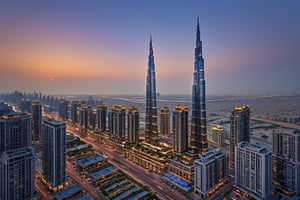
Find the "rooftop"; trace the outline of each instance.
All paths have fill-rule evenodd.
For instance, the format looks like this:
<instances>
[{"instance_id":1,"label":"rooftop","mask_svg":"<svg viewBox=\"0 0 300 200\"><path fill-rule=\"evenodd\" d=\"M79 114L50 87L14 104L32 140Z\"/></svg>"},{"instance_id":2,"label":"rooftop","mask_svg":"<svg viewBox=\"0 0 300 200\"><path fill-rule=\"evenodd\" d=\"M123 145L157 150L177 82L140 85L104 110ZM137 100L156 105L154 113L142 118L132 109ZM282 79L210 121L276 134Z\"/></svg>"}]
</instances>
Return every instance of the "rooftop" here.
<instances>
[{"instance_id":1,"label":"rooftop","mask_svg":"<svg viewBox=\"0 0 300 200\"><path fill-rule=\"evenodd\" d=\"M1 117L4 119L12 119L24 117L28 118L31 116L21 112L13 112L15 113L10 113Z\"/></svg>"},{"instance_id":2,"label":"rooftop","mask_svg":"<svg viewBox=\"0 0 300 200\"><path fill-rule=\"evenodd\" d=\"M60 121L50 118L43 118L43 123L54 125L61 125L66 124L64 122Z\"/></svg>"},{"instance_id":3,"label":"rooftop","mask_svg":"<svg viewBox=\"0 0 300 200\"><path fill-rule=\"evenodd\" d=\"M169 173L164 173L162 176L162 178L166 180L176 186L183 190L188 192L189 191L192 189L192 186L186 181L176 176Z\"/></svg>"},{"instance_id":4,"label":"rooftop","mask_svg":"<svg viewBox=\"0 0 300 200\"><path fill-rule=\"evenodd\" d=\"M247 150L254 151L260 153L268 153L270 152L273 153L264 146L257 144L246 142L240 142L238 145L238 147L245 148Z\"/></svg>"},{"instance_id":5,"label":"rooftop","mask_svg":"<svg viewBox=\"0 0 300 200\"><path fill-rule=\"evenodd\" d=\"M103 160L107 158L106 157L98 155L99 154L96 154L83 158L76 160L76 163L82 167L85 167L98 162Z\"/></svg>"},{"instance_id":6,"label":"rooftop","mask_svg":"<svg viewBox=\"0 0 300 200\"><path fill-rule=\"evenodd\" d=\"M128 200L132 200L139 199L149 193L145 191L141 191L143 192L140 192L137 194L129 198Z\"/></svg>"},{"instance_id":7,"label":"rooftop","mask_svg":"<svg viewBox=\"0 0 300 200\"><path fill-rule=\"evenodd\" d=\"M105 168L95 172L89 174L89 176L95 179L98 179L105 175L106 175L118 169L118 168L114 166L110 166L110 167Z\"/></svg>"},{"instance_id":8,"label":"rooftop","mask_svg":"<svg viewBox=\"0 0 300 200\"><path fill-rule=\"evenodd\" d=\"M73 195L82 190L82 187L79 185L74 185L70 187L59 192L54 195L54 199L58 200L62 200L72 196Z\"/></svg>"},{"instance_id":9,"label":"rooftop","mask_svg":"<svg viewBox=\"0 0 300 200\"><path fill-rule=\"evenodd\" d=\"M89 197L91 196L85 195L81 197L76 200L93 200L93 198Z\"/></svg>"},{"instance_id":10,"label":"rooftop","mask_svg":"<svg viewBox=\"0 0 300 200\"><path fill-rule=\"evenodd\" d=\"M132 193L140 189L138 188L140 187L135 186L134 187L124 192L118 196L113 199L114 200L120 200L126 197Z\"/></svg>"},{"instance_id":11,"label":"rooftop","mask_svg":"<svg viewBox=\"0 0 300 200\"><path fill-rule=\"evenodd\" d=\"M217 148L218 149L211 150L201 156L200 159L199 159L194 162L201 163L207 163L214 160L215 159L217 159L225 155L227 155L221 151L221 150Z\"/></svg>"}]
</instances>

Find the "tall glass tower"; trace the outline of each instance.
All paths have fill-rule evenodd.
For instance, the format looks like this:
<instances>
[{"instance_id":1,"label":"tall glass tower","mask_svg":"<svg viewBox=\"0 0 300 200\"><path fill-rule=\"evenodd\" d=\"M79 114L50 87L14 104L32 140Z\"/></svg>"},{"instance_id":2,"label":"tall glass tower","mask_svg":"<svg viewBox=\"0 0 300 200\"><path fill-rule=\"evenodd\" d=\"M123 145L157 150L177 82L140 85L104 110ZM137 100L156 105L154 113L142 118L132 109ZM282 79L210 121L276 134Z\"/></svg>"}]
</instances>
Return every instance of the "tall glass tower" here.
<instances>
[{"instance_id":1,"label":"tall glass tower","mask_svg":"<svg viewBox=\"0 0 300 200\"><path fill-rule=\"evenodd\" d=\"M148 61L147 79L146 86L146 113L145 120L146 118L145 127L145 133L146 137L150 139L154 138L154 139L158 137L157 118L156 96L156 88L155 67L153 51L152 42L152 37L150 36L149 52Z\"/></svg>"},{"instance_id":2,"label":"tall glass tower","mask_svg":"<svg viewBox=\"0 0 300 200\"><path fill-rule=\"evenodd\" d=\"M200 39L200 35L199 18L197 18L196 44L195 52L194 69L193 75L192 96L192 113L191 136L191 148L194 153L202 153L208 151L207 133L206 120L206 103L205 90L204 67L204 61L202 53L202 42Z\"/></svg>"}]
</instances>

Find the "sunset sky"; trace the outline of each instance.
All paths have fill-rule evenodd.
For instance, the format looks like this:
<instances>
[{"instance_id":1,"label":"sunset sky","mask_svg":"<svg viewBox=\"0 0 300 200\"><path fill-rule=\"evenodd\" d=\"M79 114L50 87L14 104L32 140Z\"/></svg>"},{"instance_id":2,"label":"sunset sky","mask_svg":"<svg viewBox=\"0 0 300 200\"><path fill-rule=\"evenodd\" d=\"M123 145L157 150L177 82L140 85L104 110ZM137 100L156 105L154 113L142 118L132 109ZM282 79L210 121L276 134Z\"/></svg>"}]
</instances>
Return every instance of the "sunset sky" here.
<instances>
[{"instance_id":1,"label":"sunset sky","mask_svg":"<svg viewBox=\"0 0 300 200\"><path fill-rule=\"evenodd\" d=\"M196 24L196 19L199 14L205 66L207 94L291 94L300 93L300 1L259 0L253 1L229 0L224 1L184 0L84 0L55 0L51 1L29 0L1 0L0 5L0 92L19 90L25 92L35 91L51 94L145 94L148 49L150 32L152 33L157 77L157 91L163 94L191 94L191 90L194 56Z\"/></svg>"}]
</instances>

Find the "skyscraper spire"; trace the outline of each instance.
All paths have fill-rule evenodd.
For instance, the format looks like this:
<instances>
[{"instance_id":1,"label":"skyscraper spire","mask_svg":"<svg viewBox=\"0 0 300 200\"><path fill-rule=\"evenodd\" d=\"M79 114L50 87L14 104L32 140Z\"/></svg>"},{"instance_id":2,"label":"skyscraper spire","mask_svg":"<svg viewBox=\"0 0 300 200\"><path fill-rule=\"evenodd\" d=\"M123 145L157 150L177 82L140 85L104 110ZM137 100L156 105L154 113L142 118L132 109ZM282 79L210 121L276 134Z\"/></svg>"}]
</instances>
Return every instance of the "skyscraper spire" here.
<instances>
[{"instance_id":1,"label":"skyscraper spire","mask_svg":"<svg viewBox=\"0 0 300 200\"><path fill-rule=\"evenodd\" d=\"M152 40L152 35L150 34L149 50L148 63L147 77L146 84L146 112L145 121L146 119L145 126L145 133L146 137L150 139L157 138L158 134L157 127L157 117L156 96L156 88L155 67L153 51Z\"/></svg>"},{"instance_id":2,"label":"skyscraper spire","mask_svg":"<svg viewBox=\"0 0 300 200\"><path fill-rule=\"evenodd\" d=\"M149 49L149 56L152 55L153 57L153 52L152 39L152 35L150 32L150 36Z\"/></svg>"},{"instance_id":3,"label":"skyscraper spire","mask_svg":"<svg viewBox=\"0 0 300 200\"><path fill-rule=\"evenodd\" d=\"M196 47L199 47L201 45L200 42L201 41L200 34L200 29L199 20L199 16L197 17L197 21L196 36Z\"/></svg>"},{"instance_id":4,"label":"skyscraper spire","mask_svg":"<svg viewBox=\"0 0 300 200\"><path fill-rule=\"evenodd\" d=\"M202 42L200 39L200 33L199 16L197 19L196 42L195 54L194 67L193 77L192 94L192 113L191 136L191 148L194 153L202 153L208 150L207 136L206 117L206 98L204 72L204 60L202 54Z\"/></svg>"}]
</instances>

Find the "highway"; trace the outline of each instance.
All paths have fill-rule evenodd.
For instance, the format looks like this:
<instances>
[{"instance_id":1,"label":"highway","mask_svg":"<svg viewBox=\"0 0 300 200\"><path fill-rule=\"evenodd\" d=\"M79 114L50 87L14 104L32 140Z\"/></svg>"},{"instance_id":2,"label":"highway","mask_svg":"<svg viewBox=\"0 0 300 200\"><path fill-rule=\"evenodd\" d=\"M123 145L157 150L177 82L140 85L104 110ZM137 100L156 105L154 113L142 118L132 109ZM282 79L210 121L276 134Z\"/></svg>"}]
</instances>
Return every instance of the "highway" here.
<instances>
[{"instance_id":1,"label":"highway","mask_svg":"<svg viewBox=\"0 0 300 200\"><path fill-rule=\"evenodd\" d=\"M295 124L291 123L283 122L275 121L267 119L252 117L251 118L251 119L260 121L273 124L285 127L297 129L300 129L300 125Z\"/></svg>"},{"instance_id":2,"label":"highway","mask_svg":"<svg viewBox=\"0 0 300 200\"><path fill-rule=\"evenodd\" d=\"M67 161L67 170L66 168L67 173L71 179L72 178L75 181L87 192L95 199L100 200L105 200L106 198L100 194L98 190L95 188L83 178L73 169L72 164L71 162Z\"/></svg>"},{"instance_id":3,"label":"highway","mask_svg":"<svg viewBox=\"0 0 300 200\"><path fill-rule=\"evenodd\" d=\"M78 131L73 127L67 125L67 131L72 133L77 136L81 138L81 140L93 146L96 151L103 152L108 158L112 164L113 164L123 171L142 184L150 187L152 191L156 192L160 199L172 200L176 199L177 200L184 199L186 198L169 186L164 183L160 182L160 176L154 173L150 173L146 170L125 159L123 156L117 153L112 150L105 147L94 141L94 139L87 135Z\"/></svg>"}]
</instances>

